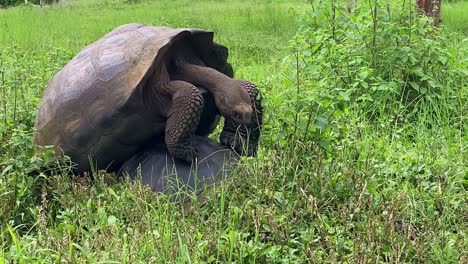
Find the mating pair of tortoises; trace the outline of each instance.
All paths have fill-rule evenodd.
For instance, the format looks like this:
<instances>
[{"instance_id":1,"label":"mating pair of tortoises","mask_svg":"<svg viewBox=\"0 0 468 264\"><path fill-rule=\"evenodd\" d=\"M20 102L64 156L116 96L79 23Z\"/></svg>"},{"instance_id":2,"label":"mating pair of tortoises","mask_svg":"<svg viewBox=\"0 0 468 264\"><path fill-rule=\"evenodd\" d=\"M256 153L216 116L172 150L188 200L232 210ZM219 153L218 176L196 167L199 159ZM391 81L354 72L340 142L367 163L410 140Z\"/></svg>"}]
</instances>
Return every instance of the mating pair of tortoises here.
<instances>
[{"instance_id":1,"label":"mating pair of tortoises","mask_svg":"<svg viewBox=\"0 0 468 264\"><path fill-rule=\"evenodd\" d=\"M219 121L219 114L225 117L225 124L219 140L222 144L239 152L254 154L256 150L262 121L262 110L257 95L259 90L250 82L233 79L233 69L227 61L228 52L226 47L213 42L213 33L201 30L146 26L141 24L129 24L117 28L85 48L51 79L44 94L35 124L37 131L33 142L38 146L55 145L60 154L68 155L77 166L76 171L80 173L92 169L116 169L144 146L151 143L156 138L163 138L170 154L177 159L190 161L199 155L195 135L206 137L214 130Z\"/></svg>"}]
</instances>

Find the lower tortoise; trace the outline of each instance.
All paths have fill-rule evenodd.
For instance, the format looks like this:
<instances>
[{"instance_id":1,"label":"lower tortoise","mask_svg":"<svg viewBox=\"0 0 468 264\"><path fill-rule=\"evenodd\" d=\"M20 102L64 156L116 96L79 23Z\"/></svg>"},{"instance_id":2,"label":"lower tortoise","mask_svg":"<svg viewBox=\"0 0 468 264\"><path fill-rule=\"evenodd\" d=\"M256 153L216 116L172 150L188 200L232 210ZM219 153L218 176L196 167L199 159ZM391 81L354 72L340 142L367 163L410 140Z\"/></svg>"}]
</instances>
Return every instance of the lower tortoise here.
<instances>
[{"instance_id":1,"label":"lower tortoise","mask_svg":"<svg viewBox=\"0 0 468 264\"><path fill-rule=\"evenodd\" d=\"M143 146L156 137L163 137L169 153L177 159L190 161L197 156L197 145L193 137L197 134L205 136L212 132L219 120L218 115L224 116L226 121L220 140L227 147L250 155L255 154L261 123L261 105L257 99L258 89L247 81L233 79L232 67L227 61L228 52L227 48L214 42L212 32L195 29L177 29L136 24L127 24L117 28L82 50L51 79L44 93L35 124L36 132L33 141L36 146L55 146L57 155L66 154L76 165L76 172L80 173L92 169L116 169ZM203 98L213 98L206 102Z\"/></svg>"}]
</instances>

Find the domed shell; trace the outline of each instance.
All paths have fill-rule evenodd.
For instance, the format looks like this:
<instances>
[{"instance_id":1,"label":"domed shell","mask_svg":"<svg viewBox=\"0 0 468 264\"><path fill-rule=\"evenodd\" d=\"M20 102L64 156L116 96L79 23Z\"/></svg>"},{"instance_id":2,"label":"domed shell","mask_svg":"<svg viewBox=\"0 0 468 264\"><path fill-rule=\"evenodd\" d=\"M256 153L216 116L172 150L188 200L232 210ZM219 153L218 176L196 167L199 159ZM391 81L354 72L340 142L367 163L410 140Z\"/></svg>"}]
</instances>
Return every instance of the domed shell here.
<instances>
[{"instance_id":1,"label":"domed shell","mask_svg":"<svg viewBox=\"0 0 468 264\"><path fill-rule=\"evenodd\" d=\"M156 27L139 24L127 24L117 28L83 49L51 79L44 93L35 124L37 132L33 141L38 146L55 145L58 155L67 154L78 166L77 171L82 172L90 169L92 161L95 168L111 168L113 164L120 164L132 155L138 148L153 136L154 122L160 122L159 126L164 126L165 119L154 120L158 113L148 113L145 102L151 94L146 90L158 88L147 84L152 74L161 74L160 67L170 55L170 47L178 41L188 41L206 64L232 77L232 69L227 62L227 48L213 42L213 33L196 29L176 29L165 27ZM164 105L168 102L161 99L160 103Z\"/></svg>"}]
</instances>

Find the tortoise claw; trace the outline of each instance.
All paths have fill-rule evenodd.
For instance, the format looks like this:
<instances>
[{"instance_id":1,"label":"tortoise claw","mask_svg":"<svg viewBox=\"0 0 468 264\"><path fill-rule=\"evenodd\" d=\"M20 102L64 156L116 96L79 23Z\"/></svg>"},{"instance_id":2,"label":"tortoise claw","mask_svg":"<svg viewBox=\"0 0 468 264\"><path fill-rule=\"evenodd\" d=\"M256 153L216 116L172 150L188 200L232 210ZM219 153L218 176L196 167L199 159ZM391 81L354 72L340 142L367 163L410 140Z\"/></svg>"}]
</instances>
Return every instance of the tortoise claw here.
<instances>
[{"instance_id":1,"label":"tortoise claw","mask_svg":"<svg viewBox=\"0 0 468 264\"><path fill-rule=\"evenodd\" d=\"M256 156L258 145L258 139L256 140L248 137L250 135L242 135L242 133L229 131L224 130L220 137L220 143L228 148L233 150L240 155L249 156Z\"/></svg>"},{"instance_id":2,"label":"tortoise claw","mask_svg":"<svg viewBox=\"0 0 468 264\"><path fill-rule=\"evenodd\" d=\"M183 160L190 163L195 160L198 156L198 147L197 143L193 142L187 142L187 144L180 144L177 148L170 150L169 150L173 157L177 159Z\"/></svg>"}]
</instances>

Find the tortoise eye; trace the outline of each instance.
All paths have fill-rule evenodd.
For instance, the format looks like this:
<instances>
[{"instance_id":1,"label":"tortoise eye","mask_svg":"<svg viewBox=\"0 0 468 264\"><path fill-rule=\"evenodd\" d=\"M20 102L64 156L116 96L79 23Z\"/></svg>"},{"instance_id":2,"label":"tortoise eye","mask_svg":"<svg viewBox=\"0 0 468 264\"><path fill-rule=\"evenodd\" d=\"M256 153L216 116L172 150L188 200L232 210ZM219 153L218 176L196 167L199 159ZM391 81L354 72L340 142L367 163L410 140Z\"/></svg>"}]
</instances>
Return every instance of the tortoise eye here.
<instances>
[{"instance_id":1,"label":"tortoise eye","mask_svg":"<svg viewBox=\"0 0 468 264\"><path fill-rule=\"evenodd\" d=\"M238 112L234 112L234 116L236 119L240 119L241 117L240 113Z\"/></svg>"}]
</instances>

